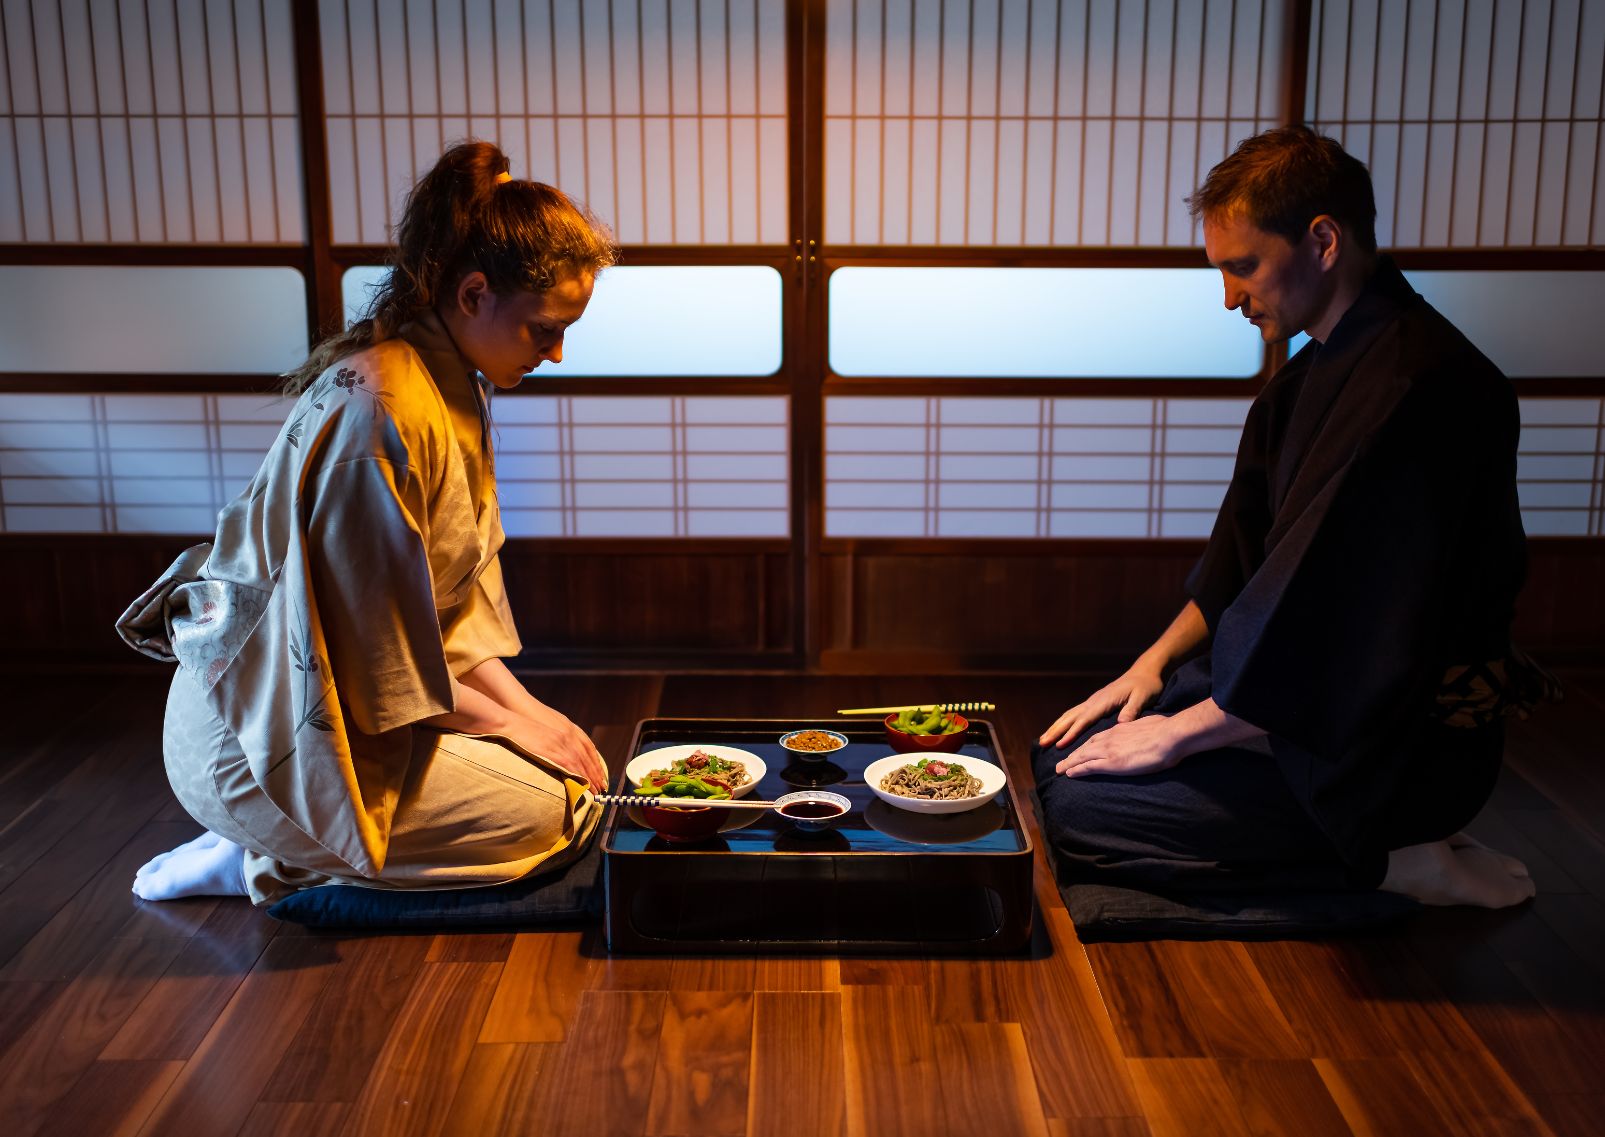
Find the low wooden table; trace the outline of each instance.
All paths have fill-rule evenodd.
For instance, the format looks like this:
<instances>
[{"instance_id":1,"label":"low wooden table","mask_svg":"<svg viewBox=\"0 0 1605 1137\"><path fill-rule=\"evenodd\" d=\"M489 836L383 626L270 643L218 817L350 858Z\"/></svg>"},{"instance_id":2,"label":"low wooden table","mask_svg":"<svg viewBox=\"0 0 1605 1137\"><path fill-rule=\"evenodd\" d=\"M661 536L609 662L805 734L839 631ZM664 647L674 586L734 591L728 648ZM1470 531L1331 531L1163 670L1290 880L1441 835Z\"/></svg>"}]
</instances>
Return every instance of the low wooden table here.
<instances>
[{"instance_id":1,"label":"low wooden table","mask_svg":"<svg viewBox=\"0 0 1605 1137\"><path fill-rule=\"evenodd\" d=\"M881 802L862 780L867 764L892 752L878 721L652 718L639 722L629 752L631 757L665 746L689 743L730 745L758 754L769 767L752 796L767 800L797 789L826 788L850 798L853 809L822 834L803 834L773 811L737 812L718 837L695 845L673 845L633 819L624 807L611 807L603 831L607 947L614 952L687 953L829 952L852 954L993 955L1018 951L1029 940L1033 908L1031 839L1020 819L1012 782L991 803L965 813L921 816ZM800 761L777 744L782 733L805 727L826 727L847 734L850 743L821 761ZM973 721L958 760L967 756L1002 764L991 724Z\"/></svg>"}]
</instances>

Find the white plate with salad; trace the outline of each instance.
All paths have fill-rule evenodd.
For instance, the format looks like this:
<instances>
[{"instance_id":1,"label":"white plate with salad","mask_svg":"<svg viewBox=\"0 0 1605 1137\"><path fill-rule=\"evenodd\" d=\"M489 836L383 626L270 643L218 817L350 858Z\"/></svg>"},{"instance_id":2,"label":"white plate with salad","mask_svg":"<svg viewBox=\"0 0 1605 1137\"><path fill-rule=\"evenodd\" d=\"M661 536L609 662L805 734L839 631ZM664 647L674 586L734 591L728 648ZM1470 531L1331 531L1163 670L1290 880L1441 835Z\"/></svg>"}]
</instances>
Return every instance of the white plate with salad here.
<instances>
[{"instance_id":1,"label":"white plate with salad","mask_svg":"<svg viewBox=\"0 0 1605 1137\"><path fill-rule=\"evenodd\" d=\"M685 744L658 748L638 755L625 766L625 776L637 793L655 797L703 799L740 798L749 795L768 771L765 762L755 754L735 747L713 744Z\"/></svg>"}]
</instances>

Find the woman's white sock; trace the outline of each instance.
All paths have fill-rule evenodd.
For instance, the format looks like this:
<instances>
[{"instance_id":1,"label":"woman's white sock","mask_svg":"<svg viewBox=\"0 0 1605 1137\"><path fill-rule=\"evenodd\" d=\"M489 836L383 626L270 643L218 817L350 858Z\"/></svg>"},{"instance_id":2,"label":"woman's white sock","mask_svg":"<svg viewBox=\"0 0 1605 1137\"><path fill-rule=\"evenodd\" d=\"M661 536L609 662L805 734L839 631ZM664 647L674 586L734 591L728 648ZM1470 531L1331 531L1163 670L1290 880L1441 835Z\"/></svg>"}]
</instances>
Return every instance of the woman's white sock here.
<instances>
[{"instance_id":1,"label":"woman's white sock","mask_svg":"<svg viewBox=\"0 0 1605 1137\"><path fill-rule=\"evenodd\" d=\"M244 849L209 831L195 839L154 858L137 871L132 891L143 900L164 900L192 896L223 896L246 895L243 865Z\"/></svg>"}]
</instances>

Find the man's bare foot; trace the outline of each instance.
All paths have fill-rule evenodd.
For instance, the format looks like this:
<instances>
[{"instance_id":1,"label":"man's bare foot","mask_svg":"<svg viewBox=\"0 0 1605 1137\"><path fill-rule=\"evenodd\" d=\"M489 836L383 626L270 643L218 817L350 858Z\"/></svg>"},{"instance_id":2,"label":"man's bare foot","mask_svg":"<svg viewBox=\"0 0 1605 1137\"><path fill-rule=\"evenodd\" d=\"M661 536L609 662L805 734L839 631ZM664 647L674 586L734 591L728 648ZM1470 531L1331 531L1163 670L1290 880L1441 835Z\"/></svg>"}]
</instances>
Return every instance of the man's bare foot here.
<instances>
[{"instance_id":1,"label":"man's bare foot","mask_svg":"<svg viewBox=\"0 0 1605 1137\"><path fill-rule=\"evenodd\" d=\"M1523 862L1512 856L1494 850L1466 832L1461 831L1448 838L1447 842L1452 849L1474 847L1486 850L1498 859L1512 876L1530 877L1529 871Z\"/></svg>"},{"instance_id":2,"label":"man's bare foot","mask_svg":"<svg viewBox=\"0 0 1605 1137\"><path fill-rule=\"evenodd\" d=\"M1424 904L1439 906L1464 905L1491 908L1501 908L1516 905L1536 895L1536 888L1520 862L1474 843L1455 846L1449 841L1440 841L1394 850L1389 855L1387 874L1379 889L1408 895ZM1519 875L1508 866L1510 862L1522 870Z\"/></svg>"}]
</instances>

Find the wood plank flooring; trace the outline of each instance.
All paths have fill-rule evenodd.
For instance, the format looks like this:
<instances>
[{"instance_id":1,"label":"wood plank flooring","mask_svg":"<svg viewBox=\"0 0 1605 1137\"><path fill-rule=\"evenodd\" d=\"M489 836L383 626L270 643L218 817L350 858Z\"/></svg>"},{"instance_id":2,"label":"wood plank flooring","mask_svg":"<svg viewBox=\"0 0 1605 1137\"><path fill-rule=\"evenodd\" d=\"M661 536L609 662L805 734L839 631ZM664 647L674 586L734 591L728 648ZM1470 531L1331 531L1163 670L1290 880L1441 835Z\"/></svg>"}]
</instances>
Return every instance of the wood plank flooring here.
<instances>
[{"instance_id":1,"label":"wood plank flooring","mask_svg":"<svg viewBox=\"0 0 1605 1137\"><path fill-rule=\"evenodd\" d=\"M1568 673L1568 701L1511 730L1507 774L1472 832L1528 860L1541 893L1515 912L1431 911L1397 933L1326 942L1082 944L1041 863L1038 926L1030 954L1005 960L608 958L593 930L481 935L327 935L275 924L242 901L200 899L147 906L127 892L135 866L197 831L167 791L159 752L164 683L131 677L11 681L0 703L9 731L0 746L0 1133L34 1134L323 1135L637 1135L641 1137L1047 1135L1362 1134L1599 1134L1605 1126L1605 672ZM958 686L951 676L539 675L534 690L588 728L617 763L637 719L655 714L820 715L839 705L893 703L942 695L991 698L1012 774L1023 782L1030 735L1095 684L1093 677L983 676Z\"/></svg>"}]
</instances>

